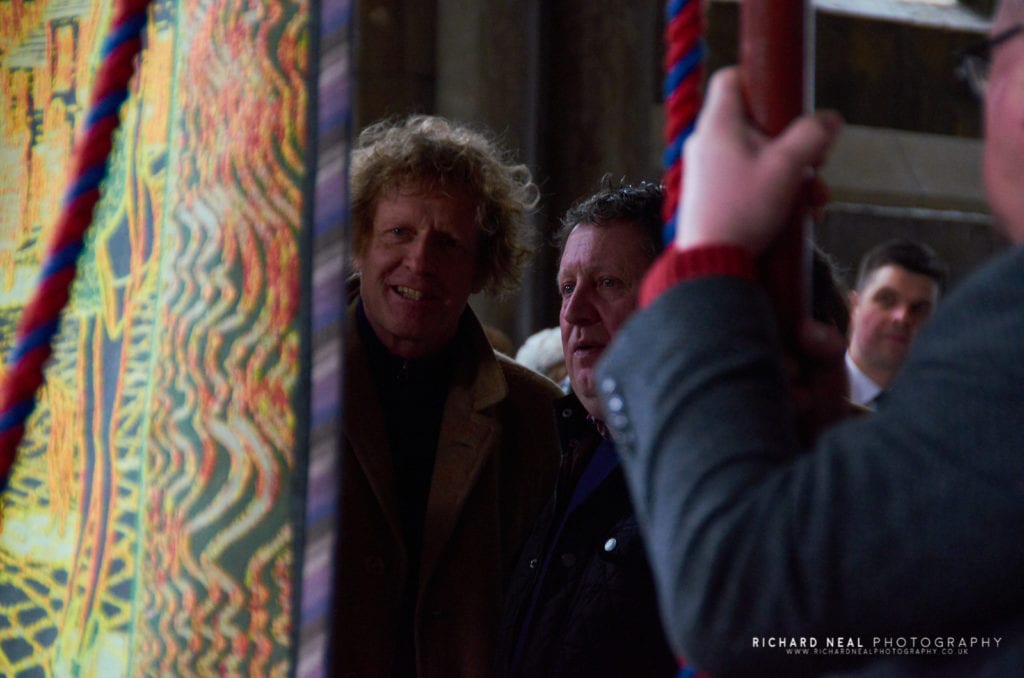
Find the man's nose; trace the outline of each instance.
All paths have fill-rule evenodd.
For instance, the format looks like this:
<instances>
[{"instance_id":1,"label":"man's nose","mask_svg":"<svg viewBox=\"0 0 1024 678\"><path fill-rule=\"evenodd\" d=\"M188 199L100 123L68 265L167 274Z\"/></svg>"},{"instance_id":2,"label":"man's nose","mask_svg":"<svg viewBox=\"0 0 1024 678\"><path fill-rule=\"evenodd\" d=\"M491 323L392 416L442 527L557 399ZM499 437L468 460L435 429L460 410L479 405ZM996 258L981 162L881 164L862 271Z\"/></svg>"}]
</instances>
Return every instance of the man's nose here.
<instances>
[{"instance_id":1,"label":"man's nose","mask_svg":"<svg viewBox=\"0 0 1024 678\"><path fill-rule=\"evenodd\" d=\"M596 310L585 287L581 286L575 289L565 302L563 306L563 316L568 323L575 325L585 325L590 324L596 320L597 316Z\"/></svg>"},{"instance_id":2,"label":"man's nose","mask_svg":"<svg viewBox=\"0 0 1024 678\"><path fill-rule=\"evenodd\" d=\"M428 234L424 234L417 237L409 243L405 256L405 260L406 264L410 270L421 273L426 272L433 272L437 264L437 244Z\"/></svg>"},{"instance_id":3,"label":"man's nose","mask_svg":"<svg viewBox=\"0 0 1024 678\"><path fill-rule=\"evenodd\" d=\"M908 304L898 304L893 309L891 316L894 322L906 325L910 323L911 319L911 310Z\"/></svg>"}]
</instances>

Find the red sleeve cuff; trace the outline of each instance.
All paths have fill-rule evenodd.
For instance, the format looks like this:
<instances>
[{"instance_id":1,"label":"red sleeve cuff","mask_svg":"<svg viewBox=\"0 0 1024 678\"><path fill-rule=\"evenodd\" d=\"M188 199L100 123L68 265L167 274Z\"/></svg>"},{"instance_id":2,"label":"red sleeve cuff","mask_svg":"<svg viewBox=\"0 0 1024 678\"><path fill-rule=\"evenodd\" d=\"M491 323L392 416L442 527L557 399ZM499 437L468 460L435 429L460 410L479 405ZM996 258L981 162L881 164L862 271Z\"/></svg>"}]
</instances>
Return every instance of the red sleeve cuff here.
<instances>
[{"instance_id":1,"label":"red sleeve cuff","mask_svg":"<svg viewBox=\"0 0 1024 678\"><path fill-rule=\"evenodd\" d=\"M757 274L754 260L746 249L738 245L726 244L716 244L685 249L680 249L672 245L662 253L645 276L640 293L640 307L646 307L664 292L682 281L700 277L713 276L730 276L756 280Z\"/></svg>"}]
</instances>

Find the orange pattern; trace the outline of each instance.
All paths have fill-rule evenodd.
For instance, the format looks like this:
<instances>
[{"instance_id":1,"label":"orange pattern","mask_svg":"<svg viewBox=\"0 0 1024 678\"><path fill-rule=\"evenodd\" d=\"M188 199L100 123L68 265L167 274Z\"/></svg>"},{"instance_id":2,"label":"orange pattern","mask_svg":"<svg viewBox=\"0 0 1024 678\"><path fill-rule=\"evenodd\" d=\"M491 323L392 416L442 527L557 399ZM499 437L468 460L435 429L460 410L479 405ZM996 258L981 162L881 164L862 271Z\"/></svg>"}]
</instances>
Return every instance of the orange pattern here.
<instances>
[{"instance_id":1,"label":"orange pattern","mask_svg":"<svg viewBox=\"0 0 1024 678\"><path fill-rule=\"evenodd\" d=\"M297 464L296 433L300 428L301 238L306 161L309 7L280 0L160 0L153 5L143 58L115 146L107 181L50 367L5 499L5 525L0 537L0 675L40 669L46 675L286 675L290 668L295 565L293 516L302 512L292 493ZM20 310L38 274L42 248L59 208L74 133L81 124L111 5L90 0L12 0L0 4L0 337L5 354Z\"/></svg>"}]
</instances>

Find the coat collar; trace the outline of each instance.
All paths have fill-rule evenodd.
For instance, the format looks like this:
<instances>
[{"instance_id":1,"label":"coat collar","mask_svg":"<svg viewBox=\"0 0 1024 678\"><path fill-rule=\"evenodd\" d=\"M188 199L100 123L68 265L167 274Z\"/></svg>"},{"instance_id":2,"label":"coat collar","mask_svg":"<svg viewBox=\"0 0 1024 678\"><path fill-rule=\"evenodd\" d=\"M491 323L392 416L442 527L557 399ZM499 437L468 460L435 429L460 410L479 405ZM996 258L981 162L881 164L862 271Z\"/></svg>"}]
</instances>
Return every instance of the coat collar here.
<instances>
[{"instance_id":1,"label":"coat collar","mask_svg":"<svg viewBox=\"0 0 1024 678\"><path fill-rule=\"evenodd\" d=\"M493 408L508 395L508 385L498 360L473 312L467 307L460 324L460 332L469 347L465 359L459 361L444 411L424 527L424 541L422 554L423 582L429 580L444 549L451 537L468 496L476 485L483 468L494 453L501 432L499 420Z\"/></svg>"}]
</instances>

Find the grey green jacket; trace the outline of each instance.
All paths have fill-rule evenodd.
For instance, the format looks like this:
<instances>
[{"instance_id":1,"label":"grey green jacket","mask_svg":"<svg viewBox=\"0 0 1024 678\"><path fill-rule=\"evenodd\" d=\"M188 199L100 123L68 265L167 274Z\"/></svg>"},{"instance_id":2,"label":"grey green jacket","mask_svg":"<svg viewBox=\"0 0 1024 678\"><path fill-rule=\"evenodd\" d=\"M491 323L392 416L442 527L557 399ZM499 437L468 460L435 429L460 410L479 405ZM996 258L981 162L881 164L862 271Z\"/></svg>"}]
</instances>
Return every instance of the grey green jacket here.
<instances>
[{"instance_id":1,"label":"grey green jacket","mask_svg":"<svg viewBox=\"0 0 1024 678\"><path fill-rule=\"evenodd\" d=\"M616 438L639 521L644 530L667 631L676 651L712 675L796 675L854 669L885 675L1021 675L1024 658L1024 250L1017 248L959 286L918 336L910 356L878 413L830 429L812 450L799 449L769 302L758 285L735 278L707 277L678 284L633 318L617 337L599 371L610 426ZM989 647L972 646L966 655L855 654L803 655L765 647L767 639L814 638L820 647L839 637L859 639L866 646L902 638L989 639Z\"/></svg>"}]
</instances>

